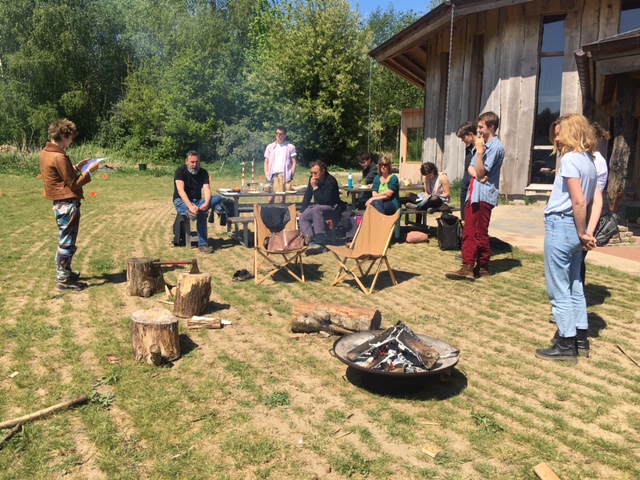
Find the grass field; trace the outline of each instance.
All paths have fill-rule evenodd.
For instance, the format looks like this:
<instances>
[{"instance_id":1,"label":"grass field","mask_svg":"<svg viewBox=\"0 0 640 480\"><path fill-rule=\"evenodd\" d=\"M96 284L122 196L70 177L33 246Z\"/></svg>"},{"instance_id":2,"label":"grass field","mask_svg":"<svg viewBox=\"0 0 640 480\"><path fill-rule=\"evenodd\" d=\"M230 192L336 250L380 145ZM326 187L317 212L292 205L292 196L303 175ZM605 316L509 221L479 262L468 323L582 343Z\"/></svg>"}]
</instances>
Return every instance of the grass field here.
<instances>
[{"instance_id":1,"label":"grass field","mask_svg":"<svg viewBox=\"0 0 640 480\"><path fill-rule=\"evenodd\" d=\"M618 347L640 362L640 279L607 269L590 266L587 273L592 357L572 366L536 360L534 349L547 345L555 330L547 321L549 310L544 283L542 257L513 250L495 254L493 264L497 274L472 284L447 281L442 273L457 266L452 253L439 251L436 244L394 244L388 256L400 283L393 288L384 274L374 295L366 297L353 285L329 286L338 265L329 253L305 258L307 282L304 286L281 274L257 287L253 282L231 282L235 270L252 267L253 252L226 238L224 227L215 224L209 236L216 253L209 255L172 246L172 177L145 172L97 174L85 190L97 194L85 200L75 265L91 286L81 293L55 291L54 260L57 233L50 203L43 198L41 179L0 173L2 248L0 252L0 422L88 393L93 400L87 405L25 424L21 432L0 446L0 479L389 479L534 479L533 466L545 461L561 479L631 479L640 478L640 370ZM449 384L433 378L416 394L378 395L350 383L345 366L329 354L335 338L290 333L292 302L311 299L380 309L385 327L401 320L418 333L430 335L459 347L462 356ZM132 359L129 324L132 311L164 306L162 295L146 299L126 295L126 266L128 258L146 256L167 260L190 260L195 255L201 270L212 275L212 315L234 322L222 330L190 331L181 323L183 356L168 369L139 364ZM165 280L173 285L182 267L165 267ZM443 451L435 460L420 451L427 443ZM235 179L214 179L214 188L234 186ZM110 364L107 355L120 357L121 363Z\"/></svg>"}]
</instances>

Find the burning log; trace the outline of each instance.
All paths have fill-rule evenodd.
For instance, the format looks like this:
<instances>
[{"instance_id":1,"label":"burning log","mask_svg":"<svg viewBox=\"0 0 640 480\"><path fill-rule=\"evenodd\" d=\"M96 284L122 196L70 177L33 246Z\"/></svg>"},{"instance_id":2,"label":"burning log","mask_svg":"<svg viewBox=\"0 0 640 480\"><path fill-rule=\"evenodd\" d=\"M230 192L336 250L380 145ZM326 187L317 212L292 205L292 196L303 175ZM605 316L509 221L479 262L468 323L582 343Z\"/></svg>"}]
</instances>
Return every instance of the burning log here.
<instances>
[{"instance_id":1,"label":"burning log","mask_svg":"<svg viewBox=\"0 0 640 480\"><path fill-rule=\"evenodd\" d=\"M180 351L178 326L178 319L168 311L163 309L138 310L132 314L130 325L133 355L136 360L145 362L158 366L163 360L172 361L180 358Z\"/></svg>"},{"instance_id":2,"label":"burning log","mask_svg":"<svg viewBox=\"0 0 640 480\"><path fill-rule=\"evenodd\" d=\"M209 302L211 291L211 275L203 273L195 274L180 274L177 285L173 311L174 315L183 318L188 318L194 315L201 315L205 310Z\"/></svg>"},{"instance_id":3,"label":"burning log","mask_svg":"<svg viewBox=\"0 0 640 480\"><path fill-rule=\"evenodd\" d=\"M158 265L154 263L160 260L146 257L139 258L129 258L127 266L127 271L128 291L130 296L138 296L147 298L157 293L161 293L164 289L165 285L162 271Z\"/></svg>"},{"instance_id":4,"label":"burning log","mask_svg":"<svg viewBox=\"0 0 640 480\"><path fill-rule=\"evenodd\" d=\"M347 353L346 358L361 367L399 373L412 372L424 372L432 369L441 356L436 349L424 344L403 322L398 322L395 326L391 327L372 339L354 348Z\"/></svg>"},{"instance_id":5,"label":"burning log","mask_svg":"<svg viewBox=\"0 0 640 480\"><path fill-rule=\"evenodd\" d=\"M295 333L310 333L322 331L340 335L361 331L379 329L381 321L381 315L378 310L353 306L348 306L318 302L307 302L299 301L293 303L291 331Z\"/></svg>"}]
</instances>

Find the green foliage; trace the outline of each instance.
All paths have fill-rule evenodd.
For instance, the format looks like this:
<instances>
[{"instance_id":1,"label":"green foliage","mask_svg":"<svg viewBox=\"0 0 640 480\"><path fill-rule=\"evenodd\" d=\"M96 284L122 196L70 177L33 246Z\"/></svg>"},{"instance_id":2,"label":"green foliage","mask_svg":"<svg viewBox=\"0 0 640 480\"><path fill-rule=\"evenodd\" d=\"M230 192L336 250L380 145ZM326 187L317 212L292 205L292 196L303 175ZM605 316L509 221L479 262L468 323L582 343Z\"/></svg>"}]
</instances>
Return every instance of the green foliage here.
<instances>
[{"instance_id":1,"label":"green foliage","mask_svg":"<svg viewBox=\"0 0 640 480\"><path fill-rule=\"evenodd\" d=\"M275 391L266 397L264 404L270 409L278 407L286 407L290 405L291 401L289 393L286 391Z\"/></svg>"}]
</instances>

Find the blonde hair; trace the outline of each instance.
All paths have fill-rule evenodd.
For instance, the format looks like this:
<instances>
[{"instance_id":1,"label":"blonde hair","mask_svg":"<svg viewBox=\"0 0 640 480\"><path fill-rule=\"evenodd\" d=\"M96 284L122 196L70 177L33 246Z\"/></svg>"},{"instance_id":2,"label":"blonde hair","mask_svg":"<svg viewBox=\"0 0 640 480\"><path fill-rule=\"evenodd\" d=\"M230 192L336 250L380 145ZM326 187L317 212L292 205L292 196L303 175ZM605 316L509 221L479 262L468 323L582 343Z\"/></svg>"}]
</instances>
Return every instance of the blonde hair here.
<instances>
[{"instance_id":1,"label":"blonde hair","mask_svg":"<svg viewBox=\"0 0 640 480\"><path fill-rule=\"evenodd\" d=\"M561 156L569 152L586 153L592 152L597 146L599 142L596 138L595 132L587 118L579 114L566 114L559 117L556 121L552 123L550 131L550 139L554 145L552 154L560 153ZM560 126L559 136L556 139L555 132L555 126Z\"/></svg>"},{"instance_id":2,"label":"blonde hair","mask_svg":"<svg viewBox=\"0 0 640 480\"><path fill-rule=\"evenodd\" d=\"M384 153L380 159L377 164L378 166L382 165L386 165L390 167L392 166L393 162L393 157L391 153Z\"/></svg>"}]
</instances>

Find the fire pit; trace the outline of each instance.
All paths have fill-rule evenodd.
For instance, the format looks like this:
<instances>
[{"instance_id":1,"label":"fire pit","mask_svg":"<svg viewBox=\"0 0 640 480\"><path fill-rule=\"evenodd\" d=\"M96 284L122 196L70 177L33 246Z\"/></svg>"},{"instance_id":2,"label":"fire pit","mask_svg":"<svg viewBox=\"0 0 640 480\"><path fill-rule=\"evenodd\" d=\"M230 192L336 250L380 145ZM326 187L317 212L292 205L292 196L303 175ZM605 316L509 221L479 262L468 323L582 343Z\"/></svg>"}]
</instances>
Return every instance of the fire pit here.
<instances>
[{"instance_id":1,"label":"fire pit","mask_svg":"<svg viewBox=\"0 0 640 480\"><path fill-rule=\"evenodd\" d=\"M375 384L382 387L397 385L402 387L409 386L421 388L423 384L421 380L433 375L440 375L441 380L448 380L452 370L459 360L459 350L455 347L435 338L425 335L412 333L404 324L400 323L386 330L376 330L352 333L338 338L333 346L333 353L338 359L349 367L365 375L360 377L370 384ZM412 364L415 357L419 358L423 356L421 351L423 346L434 350L438 353L431 359L431 366L419 365L408 365L406 360L410 358ZM390 349L400 350L402 354L400 360L388 360L388 353L385 349L385 344L391 344ZM398 349L397 345L398 338L404 345ZM417 346L411 340L417 341L421 345ZM408 351L402 351L404 347L408 347ZM366 359L368 351L371 359ZM400 368L392 366L400 364Z\"/></svg>"}]
</instances>

